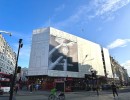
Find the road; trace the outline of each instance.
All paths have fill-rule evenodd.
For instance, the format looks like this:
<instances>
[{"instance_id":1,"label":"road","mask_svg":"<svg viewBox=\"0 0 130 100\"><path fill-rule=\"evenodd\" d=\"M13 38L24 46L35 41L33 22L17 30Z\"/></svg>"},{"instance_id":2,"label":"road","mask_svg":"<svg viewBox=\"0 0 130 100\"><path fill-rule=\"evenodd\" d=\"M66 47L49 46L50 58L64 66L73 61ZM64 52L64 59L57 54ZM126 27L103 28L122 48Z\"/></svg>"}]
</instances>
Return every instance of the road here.
<instances>
[{"instance_id":1,"label":"road","mask_svg":"<svg viewBox=\"0 0 130 100\"><path fill-rule=\"evenodd\" d=\"M110 91L102 91L98 92L101 94L98 96L97 97L96 92L91 91L87 92L89 91L72 92L65 93L66 99L67 100L130 100L130 89L123 89L119 91L119 97L113 98L112 92ZM17 91L19 92L15 95L15 99L12 100L48 100L48 97L50 92L44 91L35 91L32 93L31 93L28 91ZM9 96L8 98L9 94L4 94L6 95L0 96L0 100L8 100Z\"/></svg>"}]
</instances>

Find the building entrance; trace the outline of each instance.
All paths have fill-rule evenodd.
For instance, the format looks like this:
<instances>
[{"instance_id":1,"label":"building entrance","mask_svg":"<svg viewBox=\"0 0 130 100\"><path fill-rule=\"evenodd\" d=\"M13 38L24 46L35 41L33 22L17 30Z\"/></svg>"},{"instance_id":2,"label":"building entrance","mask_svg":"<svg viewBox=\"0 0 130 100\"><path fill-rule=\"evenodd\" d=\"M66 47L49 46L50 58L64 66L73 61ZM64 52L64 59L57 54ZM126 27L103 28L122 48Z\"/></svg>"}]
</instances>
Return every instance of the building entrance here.
<instances>
[{"instance_id":1,"label":"building entrance","mask_svg":"<svg viewBox=\"0 0 130 100\"><path fill-rule=\"evenodd\" d=\"M60 82L62 83L56 83L56 87L57 91L61 91L64 92L65 87L64 82Z\"/></svg>"}]
</instances>

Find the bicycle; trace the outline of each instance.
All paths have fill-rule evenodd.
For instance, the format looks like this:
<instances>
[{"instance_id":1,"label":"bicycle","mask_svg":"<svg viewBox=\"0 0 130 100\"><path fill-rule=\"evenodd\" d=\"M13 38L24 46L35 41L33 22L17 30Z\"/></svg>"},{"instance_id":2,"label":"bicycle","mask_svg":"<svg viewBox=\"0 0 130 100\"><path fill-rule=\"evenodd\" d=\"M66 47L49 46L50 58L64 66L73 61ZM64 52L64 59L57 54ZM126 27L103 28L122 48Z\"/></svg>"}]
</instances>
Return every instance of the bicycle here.
<instances>
[{"instance_id":1,"label":"bicycle","mask_svg":"<svg viewBox=\"0 0 130 100\"><path fill-rule=\"evenodd\" d=\"M48 100L65 100L65 94L62 92L61 92L54 94L50 94L48 98Z\"/></svg>"}]
</instances>

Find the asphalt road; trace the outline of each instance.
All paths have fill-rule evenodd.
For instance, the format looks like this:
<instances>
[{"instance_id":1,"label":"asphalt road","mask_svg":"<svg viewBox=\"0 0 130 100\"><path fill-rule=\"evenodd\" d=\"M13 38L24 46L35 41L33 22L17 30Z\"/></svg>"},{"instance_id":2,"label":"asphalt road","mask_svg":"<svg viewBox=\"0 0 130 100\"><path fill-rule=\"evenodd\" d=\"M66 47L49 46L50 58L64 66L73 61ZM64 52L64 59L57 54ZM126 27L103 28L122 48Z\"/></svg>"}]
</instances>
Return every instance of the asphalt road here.
<instances>
[{"instance_id":1,"label":"asphalt road","mask_svg":"<svg viewBox=\"0 0 130 100\"><path fill-rule=\"evenodd\" d=\"M65 93L66 99L67 100L130 100L130 88L128 87L126 88L120 89L119 92L119 97L114 98L111 91L99 91L99 96L96 95L96 92L92 91L87 91L71 92ZM46 91L34 91L31 93L28 91L18 91L18 93L14 95L16 97L12 100L48 100L48 95L49 97L50 92ZM0 100L9 100L9 94L5 94L2 96L0 96Z\"/></svg>"},{"instance_id":2,"label":"asphalt road","mask_svg":"<svg viewBox=\"0 0 130 100\"><path fill-rule=\"evenodd\" d=\"M94 94L80 93L70 93L66 94L66 100L130 100L130 92L124 92L126 93L121 93L120 92L119 97L113 98L113 95L111 94L104 94L97 96L97 95L93 93ZM48 100L48 96L40 95L20 95L22 96L18 95L20 96L16 96L14 100ZM2 97L4 98L0 97L0 100L9 100L8 97Z\"/></svg>"}]
</instances>

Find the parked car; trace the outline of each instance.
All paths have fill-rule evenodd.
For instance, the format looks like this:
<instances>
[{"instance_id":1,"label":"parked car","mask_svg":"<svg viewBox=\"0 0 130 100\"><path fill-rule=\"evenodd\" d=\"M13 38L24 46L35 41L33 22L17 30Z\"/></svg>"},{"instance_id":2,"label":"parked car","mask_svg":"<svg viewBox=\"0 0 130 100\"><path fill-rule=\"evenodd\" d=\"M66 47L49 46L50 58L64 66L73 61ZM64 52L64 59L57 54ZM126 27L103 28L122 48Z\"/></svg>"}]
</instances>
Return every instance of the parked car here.
<instances>
[{"instance_id":1,"label":"parked car","mask_svg":"<svg viewBox=\"0 0 130 100\"><path fill-rule=\"evenodd\" d=\"M0 95L4 95L2 94L4 93L2 89L0 89Z\"/></svg>"}]
</instances>

